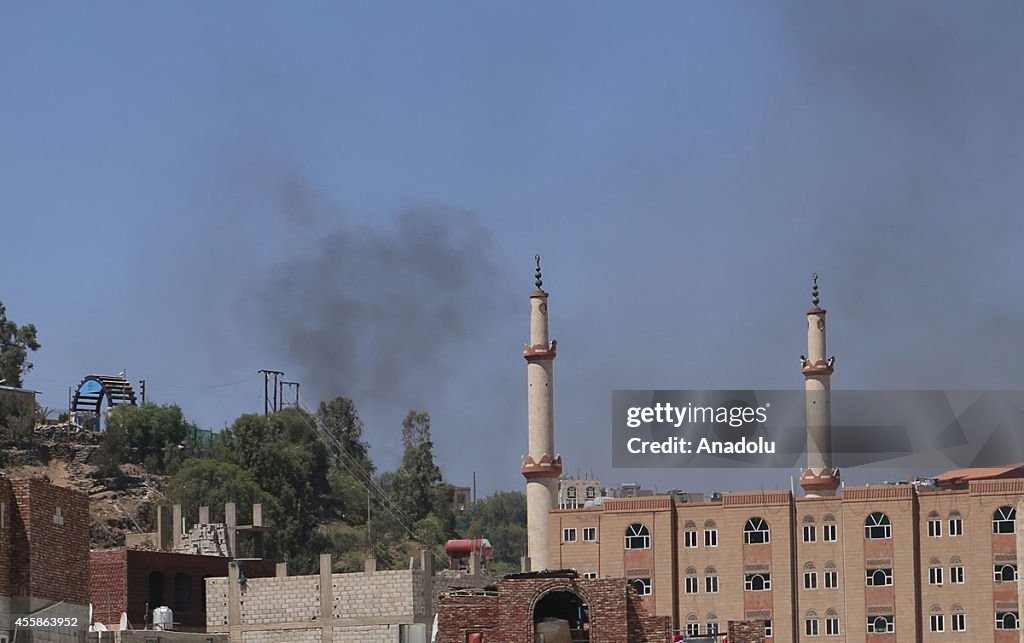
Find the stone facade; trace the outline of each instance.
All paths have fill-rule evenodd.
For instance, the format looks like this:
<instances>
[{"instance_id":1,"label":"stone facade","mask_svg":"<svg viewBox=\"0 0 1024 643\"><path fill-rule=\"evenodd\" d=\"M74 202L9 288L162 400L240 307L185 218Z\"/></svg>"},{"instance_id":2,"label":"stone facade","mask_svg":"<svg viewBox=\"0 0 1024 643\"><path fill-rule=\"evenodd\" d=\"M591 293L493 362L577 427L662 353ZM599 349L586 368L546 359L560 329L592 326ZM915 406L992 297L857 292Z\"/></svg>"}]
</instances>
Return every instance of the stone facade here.
<instances>
[{"instance_id":1,"label":"stone facade","mask_svg":"<svg viewBox=\"0 0 1024 643\"><path fill-rule=\"evenodd\" d=\"M996 615L1020 615L1019 582L994 578L995 567L1024 565L1016 534L1023 526L1015 515L1006 521L1005 532L996 532L997 513L1014 511L1024 498L1024 479L971 480L963 490L896 484L844 488L841 496L796 498L788 490L725 494L714 501L679 503L666 496L627 500L606 500L603 507L551 512L552 561L556 564L599 578L623 578L650 589L643 603L653 613L670 618L677 631L705 634L709 628L720 630L732 619L768 624L774 643L798 641L808 636L862 642L893 639L928 642L954 639L990 643L1019 642L1021 630L996 628ZM762 519L766 542L746 536L749 520ZM868 632L870 618L892 621L892 633ZM890 580L869 586L866 575L880 569ZM877 517L886 524L869 538L866 526ZM646 537L627 543L626 535L642 527ZM575 530L575 540L565 539L566 529Z\"/></svg>"},{"instance_id":2,"label":"stone facade","mask_svg":"<svg viewBox=\"0 0 1024 643\"><path fill-rule=\"evenodd\" d=\"M590 641L604 643L623 643L666 642L672 640L669 619L648 614L641 601L623 579L584 580L572 572L542 572L513 575L503 579L489 592L455 592L442 595L438 608L439 635L436 643L465 643L474 634L480 634L483 642L506 643L533 643L535 639L535 619L538 603L547 596L558 593L570 594L580 599L589 613L587 632Z\"/></svg>"}]
</instances>

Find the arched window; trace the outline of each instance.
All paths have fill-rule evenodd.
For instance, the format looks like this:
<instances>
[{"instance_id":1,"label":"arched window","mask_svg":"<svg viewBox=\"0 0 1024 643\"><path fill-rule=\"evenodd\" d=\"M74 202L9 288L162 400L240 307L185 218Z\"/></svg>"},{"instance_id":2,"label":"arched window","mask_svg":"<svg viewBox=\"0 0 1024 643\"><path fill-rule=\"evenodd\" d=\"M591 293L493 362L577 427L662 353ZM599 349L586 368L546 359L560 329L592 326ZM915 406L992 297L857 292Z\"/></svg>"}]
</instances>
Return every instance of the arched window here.
<instances>
[{"instance_id":1,"label":"arched window","mask_svg":"<svg viewBox=\"0 0 1024 643\"><path fill-rule=\"evenodd\" d=\"M165 605L164 592L164 576L161 572L156 571L149 573L148 585L149 605L153 609Z\"/></svg>"},{"instance_id":2,"label":"arched window","mask_svg":"<svg viewBox=\"0 0 1024 643\"><path fill-rule=\"evenodd\" d=\"M1010 506L1002 506L997 509L993 516L993 533L1000 534L1011 534L1015 532L1015 524L1016 512L1014 508Z\"/></svg>"},{"instance_id":3,"label":"arched window","mask_svg":"<svg viewBox=\"0 0 1024 643\"><path fill-rule=\"evenodd\" d=\"M183 573L177 573L174 578L174 611L190 611L192 602L191 597L191 578L187 575Z\"/></svg>"},{"instance_id":4,"label":"arched window","mask_svg":"<svg viewBox=\"0 0 1024 643\"><path fill-rule=\"evenodd\" d=\"M746 523L744 527L744 544L762 544L770 542L770 533L768 524L762 517L751 517Z\"/></svg>"},{"instance_id":5,"label":"arched window","mask_svg":"<svg viewBox=\"0 0 1024 643\"><path fill-rule=\"evenodd\" d=\"M1019 618L1017 612L996 612L996 629L1009 630L1016 630L1019 626Z\"/></svg>"},{"instance_id":6,"label":"arched window","mask_svg":"<svg viewBox=\"0 0 1024 643\"><path fill-rule=\"evenodd\" d=\"M870 539L887 539L891 538L891 524L889 519L884 513L878 512L874 512L869 515L865 522L865 538Z\"/></svg>"},{"instance_id":7,"label":"arched window","mask_svg":"<svg viewBox=\"0 0 1024 643\"><path fill-rule=\"evenodd\" d=\"M771 587L769 574L750 574L745 577L745 590L750 591L765 591L770 589Z\"/></svg>"},{"instance_id":8,"label":"arched window","mask_svg":"<svg viewBox=\"0 0 1024 643\"><path fill-rule=\"evenodd\" d=\"M650 549L650 539L651 541L649 529L641 523L633 523L628 526L625 535L625 549L629 550L638 549Z\"/></svg>"}]
</instances>

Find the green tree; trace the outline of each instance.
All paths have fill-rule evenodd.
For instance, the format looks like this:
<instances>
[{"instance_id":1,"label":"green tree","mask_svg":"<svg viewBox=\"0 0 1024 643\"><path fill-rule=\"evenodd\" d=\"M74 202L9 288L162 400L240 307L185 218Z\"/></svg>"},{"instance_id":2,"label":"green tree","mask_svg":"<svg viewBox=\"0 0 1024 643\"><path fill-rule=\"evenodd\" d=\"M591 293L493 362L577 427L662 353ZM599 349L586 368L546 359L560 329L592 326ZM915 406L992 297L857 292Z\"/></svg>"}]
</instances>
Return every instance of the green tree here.
<instances>
[{"instance_id":1,"label":"green tree","mask_svg":"<svg viewBox=\"0 0 1024 643\"><path fill-rule=\"evenodd\" d=\"M38 350L41 346L37 340L37 331L33 324L19 326L14 322L7 319L5 306L0 301L0 379L5 380L3 384L8 386L19 387L23 385L22 376L32 369L32 364L27 361L28 352Z\"/></svg>"},{"instance_id":2,"label":"green tree","mask_svg":"<svg viewBox=\"0 0 1024 643\"><path fill-rule=\"evenodd\" d=\"M364 426L352 400L344 397L337 397L327 402L321 402L317 411L317 417L332 437L337 441L347 458L334 464L342 464L346 469L353 464L369 474L373 474L374 466L369 457L369 446L363 439ZM336 454L335 458L340 459Z\"/></svg>"},{"instance_id":3,"label":"green tree","mask_svg":"<svg viewBox=\"0 0 1024 643\"><path fill-rule=\"evenodd\" d=\"M520 570L520 557L525 553L526 539L526 498L522 492L500 492L479 500L467 510L467 519L468 525L466 538L487 538L493 547L490 563L490 569L498 573L510 573Z\"/></svg>"},{"instance_id":4,"label":"green tree","mask_svg":"<svg viewBox=\"0 0 1024 643\"><path fill-rule=\"evenodd\" d=\"M240 522L245 523L251 520L251 504L262 503L266 513L278 513L275 500L267 495L249 472L236 465L212 459L193 458L185 461L167 483L166 494L171 502L180 503L190 511L200 506L211 506L216 511L227 502L236 502L238 509Z\"/></svg>"},{"instance_id":5,"label":"green tree","mask_svg":"<svg viewBox=\"0 0 1024 643\"><path fill-rule=\"evenodd\" d=\"M127 462L144 464L150 472L156 474L173 473L181 461L196 454L195 438L197 427L186 419L180 407L173 405L160 405L149 403L139 406L126 405L114 407L108 414L107 425L100 444L100 459L107 474L112 474L114 466Z\"/></svg>"},{"instance_id":6,"label":"green tree","mask_svg":"<svg viewBox=\"0 0 1024 643\"><path fill-rule=\"evenodd\" d=\"M401 467L396 471L391 481L393 498L405 516L417 523L432 512L440 513L439 500L437 489L442 479L441 469L434 462L433 446L430 433L431 428L430 415L424 412L409 411L402 424L402 440L404 448Z\"/></svg>"}]
</instances>

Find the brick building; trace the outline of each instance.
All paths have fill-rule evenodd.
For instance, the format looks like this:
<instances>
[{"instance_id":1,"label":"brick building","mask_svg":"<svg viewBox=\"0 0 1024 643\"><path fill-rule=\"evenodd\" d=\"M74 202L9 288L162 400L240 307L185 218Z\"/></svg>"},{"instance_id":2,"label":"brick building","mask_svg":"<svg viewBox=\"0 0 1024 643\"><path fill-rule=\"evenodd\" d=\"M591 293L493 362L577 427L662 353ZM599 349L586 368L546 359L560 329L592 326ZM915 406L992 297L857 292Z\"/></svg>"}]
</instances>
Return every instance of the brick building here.
<instances>
[{"instance_id":1,"label":"brick building","mask_svg":"<svg viewBox=\"0 0 1024 643\"><path fill-rule=\"evenodd\" d=\"M163 605L173 609L175 628L184 631L205 632L207 619L206 578L227 577L231 560L227 557L120 548L94 551L89 556L91 571L88 587L94 610L94 619L112 628L118 625L122 611L127 614L129 622L134 629L141 629L152 622L152 610ZM270 560L251 559L241 561L243 573L250 578L275 576L276 564Z\"/></svg>"},{"instance_id":2,"label":"brick building","mask_svg":"<svg viewBox=\"0 0 1024 643\"><path fill-rule=\"evenodd\" d=\"M636 499L606 499L602 507L551 512L552 563L593 578L627 577L653 613L671 618L674 628L693 634L723 630L727 620L759 620L766 624L765 637L779 642L816 638L849 641L889 640L894 633L902 640L1018 641L1019 609L1017 571L1022 563L1017 539L1024 536L1015 516L1024 495L1024 479L969 479L965 489L903 485L848 487L838 497L796 497L788 491L729 493L703 503L678 503L670 496Z\"/></svg>"},{"instance_id":3,"label":"brick building","mask_svg":"<svg viewBox=\"0 0 1024 643\"><path fill-rule=\"evenodd\" d=\"M437 643L534 643L536 634L548 627L554 636L560 623L571 629L560 632L572 637L572 641L592 641L596 643L627 643L648 641L667 642L671 640L670 618L649 615L642 602L623 579L585 579L570 571L530 572L506 576L493 587L483 591L460 591L446 593L439 598Z\"/></svg>"},{"instance_id":4,"label":"brick building","mask_svg":"<svg viewBox=\"0 0 1024 643\"><path fill-rule=\"evenodd\" d=\"M90 520L87 497L82 493L53 485L46 481L35 479L10 479L0 473L0 641L12 639L12 618L20 615L57 616L75 616L84 624L88 621L88 561ZM51 632L47 640L78 640L72 631ZM22 631L18 640L29 640Z\"/></svg>"}]
</instances>

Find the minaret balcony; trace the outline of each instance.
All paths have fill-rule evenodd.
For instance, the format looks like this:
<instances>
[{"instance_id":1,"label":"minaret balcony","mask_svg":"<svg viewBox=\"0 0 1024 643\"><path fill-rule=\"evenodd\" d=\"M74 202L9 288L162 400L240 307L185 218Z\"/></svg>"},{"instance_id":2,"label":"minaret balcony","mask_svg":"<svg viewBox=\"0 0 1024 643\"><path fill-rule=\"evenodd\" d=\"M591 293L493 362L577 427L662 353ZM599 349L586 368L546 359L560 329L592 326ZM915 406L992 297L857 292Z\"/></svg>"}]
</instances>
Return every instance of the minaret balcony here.
<instances>
[{"instance_id":1,"label":"minaret balcony","mask_svg":"<svg viewBox=\"0 0 1024 643\"><path fill-rule=\"evenodd\" d=\"M556 455L554 459L544 454L538 463L530 456L524 457L521 467L522 475L528 480L550 478L560 478L562 471L562 459L560 455Z\"/></svg>"},{"instance_id":2,"label":"minaret balcony","mask_svg":"<svg viewBox=\"0 0 1024 643\"><path fill-rule=\"evenodd\" d=\"M841 483L840 470L837 468L833 469L820 469L817 473L811 469L804 469L801 473L799 481L801 487L808 493L827 491L834 491L839 488Z\"/></svg>"},{"instance_id":3,"label":"minaret balcony","mask_svg":"<svg viewBox=\"0 0 1024 643\"><path fill-rule=\"evenodd\" d=\"M819 360L812 362L808 360L804 362L801 371L805 377L809 377L831 375L834 373L834 366L829 364L828 360Z\"/></svg>"},{"instance_id":4,"label":"minaret balcony","mask_svg":"<svg viewBox=\"0 0 1024 643\"><path fill-rule=\"evenodd\" d=\"M530 362L537 361L554 360L557 353L557 341L552 341L550 345L540 344L524 346L523 355L526 360Z\"/></svg>"}]
</instances>

